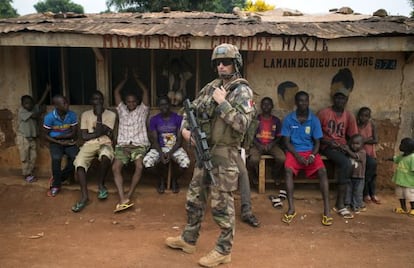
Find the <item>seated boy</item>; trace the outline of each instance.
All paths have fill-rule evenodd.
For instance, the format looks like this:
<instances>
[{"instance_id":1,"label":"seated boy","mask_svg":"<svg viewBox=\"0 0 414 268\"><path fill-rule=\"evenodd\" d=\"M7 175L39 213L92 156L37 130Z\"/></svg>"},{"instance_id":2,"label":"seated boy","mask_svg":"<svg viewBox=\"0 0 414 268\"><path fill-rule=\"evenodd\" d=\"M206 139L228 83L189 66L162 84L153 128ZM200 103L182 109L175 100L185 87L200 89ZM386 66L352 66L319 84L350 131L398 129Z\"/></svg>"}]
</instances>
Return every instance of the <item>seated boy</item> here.
<instances>
[{"instance_id":1,"label":"seated boy","mask_svg":"<svg viewBox=\"0 0 414 268\"><path fill-rule=\"evenodd\" d=\"M81 148L74 162L81 189L81 199L72 206L72 212L79 212L87 205L89 201L86 177L86 173L91 164L92 160L97 156L100 161L100 167L98 171L98 199L106 199L108 196L108 192L104 184L104 180L107 174L112 161L114 157L114 151L112 145L112 134L115 123L116 117L115 113L103 107L104 97L100 91L94 91L91 96L91 102L93 109L84 112L81 117L81 135L85 143Z\"/></svg>"},{"instance_id":2,"label":"seated boy","mask_svg":"<svg viewBox=\"0 0 414 268\"><path fill-rule=\"evenodd\" d=\"M171 186L173 193L179 193L179 186L177 182L177 177L182 174L183 170L189 167L190 161L186 151L181 146L182 142L182 138L180 130L182 119L183 117L174 112L170 111L170 101L168 97L160 97L159 100L160 113L159 113L151 118L149 128L150 134L149 136L152 144L152 148L146 155L143 160L144 167L154 167L157 163L162 162L161 169L157 169L159 177L159 184L158 191L160 194L165 192L165 179L166 169L171 160L178 164L180 170L180 174L176 174L172 179Z\"/></svg>"},{"instance_id":3,"label":"seated boy","mask_svg":"<svg viewBox=\"0 0 414 268\"><path fill-rule=\"evenodd\" d=\"M326 170L322 160L318 153L320 143L319 139L322 138L322 131L319 119L309 110L309 95L303 91L299 91L295 96L295 102L297 110L287 115L283 122L282 135L287 149L285 166L286 180L287 196L289 208L282 218L283 222L289 224L296 215L293 199L294 184L293 183L293 175L297 175L300 170L304 170L307 177L312 177L317 174L320 180L320 187L323 199L324 207L324 212L322 218L322 224L326 226L332 225L333 220L330 214L329 201L329 188Z\"/></svg>"}]
</instances>

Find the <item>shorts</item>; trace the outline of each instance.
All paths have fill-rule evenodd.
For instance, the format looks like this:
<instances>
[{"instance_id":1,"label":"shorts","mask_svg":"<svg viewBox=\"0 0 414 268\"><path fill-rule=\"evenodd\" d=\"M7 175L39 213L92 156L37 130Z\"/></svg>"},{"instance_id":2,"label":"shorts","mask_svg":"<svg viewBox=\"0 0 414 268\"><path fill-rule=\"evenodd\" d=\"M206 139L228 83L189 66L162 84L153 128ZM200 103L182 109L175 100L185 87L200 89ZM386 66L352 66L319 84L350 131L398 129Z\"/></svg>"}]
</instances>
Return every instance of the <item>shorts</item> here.
<instances>
[{"instance_id":1,"label":"shorts","mask_svg":"<svg viewBox=\"0 0 414 268\"><path fill-rule=\"evenodd\" d=\"M304 170L305 172L306 177L311 178L312 178L316 177L318 169L325 168L324 164L319 154L315 154L315 159L313 163L309 165L304 165L299 163L291 152L286 152L285 170L286 169L291 169L293 173L296 177L300 170ZM311 153L311 151L306 151L308 152L299 152L298 154L302 156L306 159L308 158Z\"/></svg>"},{"instance_id":2,"label":"shorts","mask_svg":"<svg viewBox=\"0 0 414 268\"><path fill-rule=\"evenodd\" d=\"M149 147L145 145L134 146L128 145L124 146L120 145L116 145L115 148L115 159L120 160L124 165L128 163L129 162L133 162L139 158L143 158L146 153L147 152Z\"/></svg>"},{"instance_id":3,"label":"shorts","mask_svg":"<svg viewBox=\"0 0 414 268\"><path fill-rule=\"evenodd\" d=\"M414 202L414 188L410 188L402 186L397 185L395 188L395 194L398 199L405 199L409 202Z\"/></svg>"},{"instance_id":4,"label":"shorts","mask_svg":"<svg viewBox=\"0 0 414 268\"><path fill-rule=\"evenodd\" d=\"M92 143L90 144L84 144L80 149L80 150L75 159L74 162L75 170L79 167L84 167L86 172L87 171L91 164L91 163L96 156L100 161L103 156L104 156L108 157L110 161L112 161L114 157L114 151L112 147L112 145L106 144Z\"/></svg>"},{"instance_id":5,"label":"shorts","mask_svg":"<svg viewBox=\"0 0 414 268\"><path fill-rule=\"evenodd\" d=\"M181 147L180 146L172 155L172 160L177 163L179 167L184 168L188 168L190 164L190 160L188 155L186 151ZM155 149L151 149L145 156L143 159L143 163L146 168L153 167L160 161L160 156L159 152ZM161 148L163 152L167 152L171 149L167 147L163 147Z\"/></svg>"}]
</instances>

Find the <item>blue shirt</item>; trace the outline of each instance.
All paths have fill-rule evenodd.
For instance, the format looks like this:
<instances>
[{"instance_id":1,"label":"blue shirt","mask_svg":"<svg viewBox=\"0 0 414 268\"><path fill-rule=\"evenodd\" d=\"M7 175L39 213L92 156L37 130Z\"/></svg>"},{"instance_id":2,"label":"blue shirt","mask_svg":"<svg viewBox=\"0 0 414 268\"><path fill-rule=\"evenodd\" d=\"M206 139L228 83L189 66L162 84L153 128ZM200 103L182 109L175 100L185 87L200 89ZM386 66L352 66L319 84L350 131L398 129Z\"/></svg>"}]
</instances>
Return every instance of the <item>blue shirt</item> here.
<instances>
[{"instance_id":1,"label":"blue shirt","mask_svg":"<svg viewBox=\"0 0 414 268\"><path fill-rule=\"evenodd\" d=\"M57 113L56 109L54 109L54 110L50 112L45 116L44 121L43 127L50 130L49 135L50 137L54 138L62 135L67 134L72 126L76 126L78 123L76 113L73 113L75 112L69 110L66 114L64 119L62 120L60 116Z\"/></svg>"},{"instance_id":2,"label":"blue shirt","mask_svg":"<svg viewBox=\"0 0 414 268\"><path fill-rule=\"evenodd\" d=\"M285 137L290 137L290 141L293 146L297 152L301 152L312 151L314 144L313 139L319 139L323 137L321 125L319 120L309 109L309 114L307 120L301 124L298 120L295 111L287 115L283 121L281 135Z\"/></svg>"}]
</instances>

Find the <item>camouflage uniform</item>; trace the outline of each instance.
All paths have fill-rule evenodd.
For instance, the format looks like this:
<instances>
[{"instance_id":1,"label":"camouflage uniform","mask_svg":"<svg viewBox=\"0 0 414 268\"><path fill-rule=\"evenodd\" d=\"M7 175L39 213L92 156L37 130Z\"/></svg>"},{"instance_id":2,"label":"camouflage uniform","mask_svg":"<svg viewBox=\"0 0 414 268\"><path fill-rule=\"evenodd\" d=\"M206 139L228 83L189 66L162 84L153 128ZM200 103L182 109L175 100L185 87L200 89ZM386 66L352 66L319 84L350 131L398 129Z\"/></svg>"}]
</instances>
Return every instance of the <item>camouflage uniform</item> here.
<instances>
[{"instance_id":1,"label":"camouflage uniform","mask_svg":"<svg viewBox=\"0 0 414 268\"><path fill-rule=\"evenodd\" d=\"M196 165L187 194L186 208L188 217L187 224L182 234L182 239L188 243L194 245L199 237L199 232L204 215L209 193L211 191L211 205L213 218L220 228L221 233L216 244L215 250L224 255L230 254L233 242L235 227L235 217L233 191L237 190L239 170L237 164L237 160L240 156L238 151L246 131L255 113L253 106L253 94L246 80L239 78L232 81L223 86L228 92L224 102L219 105L211 98L215 88L222 85L222 80L217 79L208 84L200 91L200 95L193 103L198 121L203 131L207 134L212 156L213 172L217 185L211 185L206 180L204 170ZM183 127L187 126L186 118L184 118Z\"/></svg>"}]
</instances>

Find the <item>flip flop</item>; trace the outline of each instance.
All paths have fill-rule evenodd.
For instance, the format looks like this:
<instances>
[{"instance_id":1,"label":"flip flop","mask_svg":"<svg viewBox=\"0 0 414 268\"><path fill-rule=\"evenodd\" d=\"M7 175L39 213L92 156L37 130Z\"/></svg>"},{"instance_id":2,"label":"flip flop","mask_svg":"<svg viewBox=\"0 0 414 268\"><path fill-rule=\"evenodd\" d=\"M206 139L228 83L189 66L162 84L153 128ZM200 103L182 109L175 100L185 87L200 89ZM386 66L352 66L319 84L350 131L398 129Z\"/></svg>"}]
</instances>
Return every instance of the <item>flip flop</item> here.
<instances>
[{"instance_id":1,"label":"flip flop","mask_svg":"<svg viewBox=\"0 0 414 268\"><path fill-rule=\"evenodd\" d=\"M354 217L354 215L345 207L341 209L336 209L338 208L334 207L333 210L334 211L344 218L345 219L353 219Z\"/></svg>"},{"instance_id":2,"label":"flip flop","mask_svg":"<svg viewBox=\"0 0 414 268\"><path fill-rule=\"evenodd\" d=\"M285 200L287 197L287 191L285 190L280 190L279 193L278 197L283 200Z\"/></svg>"},{"instance_id":3,"label":"flip flop","mask_svg":"<svg viewBox=\"0 0 414 268\"><path fill-rule=\"evenodd\" d=\"M108 191L106 187L104 187L98 190L98 199L103 200L108 198Z\"/></svg>"},{"instance_id":4,"label":"flip flop","mask_svg":"<svg viewBox=\"0 0 414 268\"><path fill-rule=\"evenodd\" d=\"M281 221L287 224L290 224L297 214L296 213L295 211L294 214L292 214L288 215L287 213L285 214L284 215L281 220L283 220Z\"/></svg>"},{"instance_id":5,"label":"flip flop","mask_svg":"<svg viewBox=\"0 0 414 268\"><path fill-rule=\"evenodd\" d=\"M322 220L323 221L321 221L324 226L329 226L333 224L333 218L331 217L329 217L325 215L323 215Z\"/></svg>"},{"instance_id":6,"label":"flip flop","mask_svg":"<svg viewBox=\"0 0 414 268\"><path fill-rule=\"evenodd\" d=\"M128 202L120 204L117 204L115 209L114 212L115 213L123 211L135 205L133 204L135 203L130 203L128 200Z\"/></svg>"},{"instance_id":7,"label":"flip flop","mask_svg":"<svg viewBox=\"0 0 414 268\"><path fill-rule=\"evenodd\" d=\"M87 200L83 202L77 202L72 206L71 210L76 213L81 211L88 205L89 201L90 200Z\"/></svg>"},{"instance_id":8,"label":"flip flop","mask_svg":"<svg viewBox=\"0 0 414 268\"><path fill-rule=\"evenodd\" d=\"M400 207L398 208L394 208L393 211L394 213L399 214L407 214L409 213Z\"/></svg>"}]
</instances>

